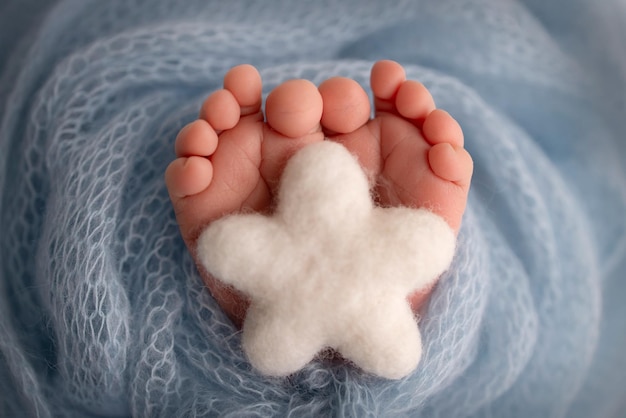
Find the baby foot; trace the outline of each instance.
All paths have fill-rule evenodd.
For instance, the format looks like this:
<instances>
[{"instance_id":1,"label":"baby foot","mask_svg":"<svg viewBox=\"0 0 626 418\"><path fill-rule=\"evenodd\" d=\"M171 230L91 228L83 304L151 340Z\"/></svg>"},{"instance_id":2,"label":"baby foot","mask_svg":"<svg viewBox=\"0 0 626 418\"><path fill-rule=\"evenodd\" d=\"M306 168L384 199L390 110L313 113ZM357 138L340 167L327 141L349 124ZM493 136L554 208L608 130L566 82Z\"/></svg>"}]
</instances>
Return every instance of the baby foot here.
<instances>
[{"instance_id":1,"label":"baby foot","mask_svg":"<svg viewBox=\"0 0 626 418\"><path fill-rule=\"evenodd\" d=\"M211 94L202 106L200 118L182 129L176 140L177 159L166 170L166 181L183 237L195 260L195 244L202 229L212 221L225 215L243 211L267 212L273 203L273 195L286 161L298 150L307 144L324 139L324 135L344 145L356 156L369 177L379 203L384 206L426 207L444 218L456 233L459 229L467 198L472 171L472 159L463 148L463 134L457 122L443 111L436 110L432 96L420 83L406 80L403 68L399 64L389 61L381 61L372 68L371 83L375 98L376 117L369 121L370 109L368 96L356 82L343 78L333 78L321 84L318 91L309 81L291 80L277 87L267 98L265 119L261 109L261 78L253 67L245 65L234 68L226 74L223 89ZM244 295L212 278L198 262L199 268L210 291L223 309L236 324L241 325L248 305ZM427 297L429 292L420 292L409 297L413 308L417 310Z\"/></svg>"},{"instance_id":2,"label":"baby foot","mask_svg":"<svg viewBox=\"0 0 626 418\"><path fill-rule=\"evenodd\" d=\"M458 233L465 208L473 169L473 162L468 152L463 148L464 138L459 124L445 111L436 109L432 96L424 86L416 81L406 80L404 69L398 63L390 61L379 61L372 67L370 83L374 96L375 118L369 121L370 106L368 96L355 81L339 77L330 79L321 84L319 88L323 101L322 126L327 137L344 145L355 155L368 175L379 204L383 206L403 206L428 209L445 219L451 228ZM414 293L409 299L414 310L418 310L430 294L430 290Z\"/></svg>"},{"instance_id":3,"label":"baby foot","mask_svg":"<svg viewBox=\"0 0 626 418\"><path fill-rule=\"evenodd\" d=\"M267 98L264 117L262 110L262 84L260 75L253 66L243 65L231 69L224 78L224 88L213 93L204 102L198 119L183 128L177 136L175 147L177 157L166 170L165 179L184 241L196 261L195 244L203 228L212 221L228 214L245 211L263 212L269 210L273 202L273 194L288 158L305 145L324 139L320 124L322 112L322 98L316 87L307 80L290 80L275 88ZM212 277L197 263L209 290L234 323L241 325L248 304L243 295Z\"/></svg>"}]
</instances>

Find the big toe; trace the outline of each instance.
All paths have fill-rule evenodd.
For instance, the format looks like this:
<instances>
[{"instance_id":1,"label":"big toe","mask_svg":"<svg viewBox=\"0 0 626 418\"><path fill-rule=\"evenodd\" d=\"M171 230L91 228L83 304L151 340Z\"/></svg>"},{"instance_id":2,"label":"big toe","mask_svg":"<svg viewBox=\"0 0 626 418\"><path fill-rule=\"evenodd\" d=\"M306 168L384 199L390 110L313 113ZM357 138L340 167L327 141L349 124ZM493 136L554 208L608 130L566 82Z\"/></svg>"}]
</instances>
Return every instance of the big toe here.
<instances>
[{"instance_id":1,"label":"big toe","mask_svg":"<svg viewBox=\"0 0 626 418\"><path fill-rule=\"evenodd\" d=\"M322 114L322 99L315 85L309 81L301 79L296 79L284 82L273 90L267 97L265 110L267 122L271 128L285 136L293 138L298 138L313 132L319 128L319 124Z\"/></svg>"},{"instance_id":2,"label":"big toe","mask_svg":"<svg viewBox=\"0 0 626 418\"><path fill-rule=\"evenodd\" d=\"M284 82L273 90L266 99L265 111L267 123L262 142L262 161L260 167L261 176L272 191L276 190L283 170L286 163L293 154L303 147L311 143L323 140L320 123L323 107L322 98L315 85L309 81L301 79L295 79Z\"/></svg>"},{"instance_id":3,"label":"big toe","mask_svg":"<svg viewBox=\"0 0 626 418\"><path fill-rule=\"evenodd\" d=\"M334 77L323 82L319 87L319 91L323 101L323 111L321 121L324 130L330 135L338 133L343 134L353 132L362 126L369 120L370 114L370 107L368 95L358 83L351 79L340 77Z\"/></svg>"}]
</instances>

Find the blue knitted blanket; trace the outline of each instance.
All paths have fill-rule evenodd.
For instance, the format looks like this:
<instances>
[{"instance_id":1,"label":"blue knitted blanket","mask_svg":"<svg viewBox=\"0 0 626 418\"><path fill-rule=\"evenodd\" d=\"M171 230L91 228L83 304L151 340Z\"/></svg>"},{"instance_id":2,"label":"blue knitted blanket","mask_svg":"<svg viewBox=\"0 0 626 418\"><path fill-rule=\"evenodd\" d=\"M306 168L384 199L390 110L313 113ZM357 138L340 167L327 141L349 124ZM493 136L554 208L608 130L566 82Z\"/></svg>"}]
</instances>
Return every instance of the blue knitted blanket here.
<instances>
[{"instance_id":1,"label":"blue knitted blanket","mask_svg":"<svg viewBox=\"0 0 626 418\"><path fill-rule=\"evenodd\" d=\"M322 0L316 1L180 0L2 0L0 12L0 417L76 417L323 416L376 417L625 417L626 406L626 5L623 1L541 0ZM317 83L334 75L349 76L366 86L371 63L382 58L398 60L433 92L437 104L459 119L475 162L475 175L455 262L439 284L421 321L425 352L418 370L400 382L377 379L341 364L316 361L288 379L269 379L254 372L242 354L240 336L207 292L180 237L163 180L164 169L173 158L173 141L179 128L195 118L203 97L218 87L227 68L245 61L259 67L267 91L287 78L303 77Z\"/></svg>"}]
</instances>

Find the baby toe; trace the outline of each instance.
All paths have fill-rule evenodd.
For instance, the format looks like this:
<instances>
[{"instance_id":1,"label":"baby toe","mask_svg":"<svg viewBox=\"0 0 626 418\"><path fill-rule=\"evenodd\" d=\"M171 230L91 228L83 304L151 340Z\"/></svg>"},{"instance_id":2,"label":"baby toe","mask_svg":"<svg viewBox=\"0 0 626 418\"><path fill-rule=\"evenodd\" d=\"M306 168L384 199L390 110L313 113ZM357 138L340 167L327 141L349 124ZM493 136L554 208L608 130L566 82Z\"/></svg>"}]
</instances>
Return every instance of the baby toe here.
<instances>
[{"instance_id":1,"label":"baby toe","mask_svg":"<svg viewBox=\"0 0 626 418\"><path fill-rule=\"evenodd\" d=\"M218 135L206 120L198 119L182 128L175 141L175 152L177 157L202 156L211 156L215 151L218 144Z\"/></svg>"},{"instance_id":2,"label":"baby toe","mask_svg":"<svg viewBox=\"0 0 626 418\"><path fill-rule=\"evenodd\" d=\"M436 109L429 113L424 122L422 129L425 139L432 145L443 143L448 143L456 147L462 147L464 143L464 137L462 129L459 124L450 114L445 111L440 109Z\"/></svg>"},{"instance_id":3,"label":"baby toe","mask_svg":"<svg viewBox=\"0 0 626 418\"><path fill-rule=\"evenodd\" d=\"M224 88L230 92L239 104L241 116L252 114L259 112L261 108L262 98L262 79L257 69L251 65L247 64L243 64L232 68L224 77Z\"/></svg>"},{"instance_id":4,"label":"baby toe","mask_svg":"<svg viewBox=\"0 0 626 418\"><path fill-rule=\"evenodd\" d=\"M407 119L419 127L423 124L428 115L435 109L435 103L431 94L428 90L422 83L412 80L407 80L401 84L396 95L395 103L398 114Z\"/></svg>"},{"instance_id":5,"label":"baby toe","mask_svg":"<svg viewBox=\"0 0 626 418\"><path fill-rule=\"evenodd\" d=\"M222 89L214 92L205 100L201 108L199 117L209 123L213 129L219 132L224 130L231 129L236 126L240 118L240 107L238 102L234 95L228 90Z\"/></svg>"},{"instance_id":6,"label":"baby toe","mask_svg":"<svg viewBox=\"0 0 626 418\"><path fill-rule=\"evenodd\" d=\"M382 60L375 63L371 71L370 80L370 84L374 97L374 101L376 112L396 112L394 100L397 92L400 86L406 79L406 75L404 69L399 63L388 60Z\"/></svg>"},{"instance_id":7,"label":"baby toe","mask_svg":"<svg viewBox=\"0 0 626 418\"><path fill-rule=\"evenodd\" d=\"M179 158L173 161L166 170L165 175L166 186L175 206L183 198L195 195L200 193L208 187L211 182L213 175L213 168L211 162L206 158L195 156Z\"/></svg>"},{"instance_id":8,"label":"baby toe","mask_svg":"<svg viewBox=\"0 0 626 418\"><path fill-rule=\"evenodd\" d=\"M434 145L429 151L428 157L430 166L433 172L439 177L443 179L457 184L463 186L469 185L473 170L473 162L469 153L463 148L445 142Z\"/></svg>"}]
</instances>

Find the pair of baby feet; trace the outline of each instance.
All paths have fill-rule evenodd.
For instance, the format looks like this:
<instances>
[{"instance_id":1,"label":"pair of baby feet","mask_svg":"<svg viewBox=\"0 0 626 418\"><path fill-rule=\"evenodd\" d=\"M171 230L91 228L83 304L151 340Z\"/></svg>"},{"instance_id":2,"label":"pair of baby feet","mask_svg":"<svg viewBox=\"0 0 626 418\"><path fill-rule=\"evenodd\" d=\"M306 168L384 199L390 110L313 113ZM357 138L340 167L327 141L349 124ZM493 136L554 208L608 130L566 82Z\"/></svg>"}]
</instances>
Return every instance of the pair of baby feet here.
<instances>
[{"instance_id":1,"label":"pair of baby feet","mask_svg":"<svg viewBox=\"0 0 626 418\"><path fill-rule=\"evenodd\" d=\"M224 88L213 93L204 101L198 119L184 127L177 136L175 147L177 159L170 164L165 175L166 182L183 238L195 259L196 242L203 229L211 222L225 215L240 212L271 212L283 168L294 153L306 145L319 141L330 140L342 144L356 157L367 175L377 204L387 206L425 207L445 219L454 232L458 232L466 204L473 168L472 158L463 147L464 138L459 124L445 111L437 109L430 93L421 83L406 79L404 68L394 61L379 61L372 68L370 81L374 99L375 117L370 119L370 98L355 80L339 77L329 79L317 87L309 81L299 79L287 81L275 88L267 97L264 114L262 110L262 80L256 69L248 64L235 67L224 76ZM212 277L197 263L211 293L233 322L241 326L248 304L244 296ZM409 301L415 312L427 299L430 290L410 294Z\"/></svg>"}]
</instances>

